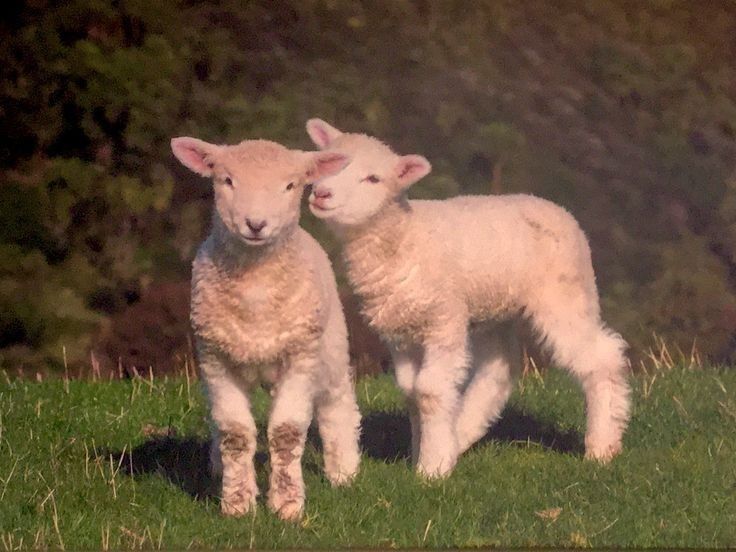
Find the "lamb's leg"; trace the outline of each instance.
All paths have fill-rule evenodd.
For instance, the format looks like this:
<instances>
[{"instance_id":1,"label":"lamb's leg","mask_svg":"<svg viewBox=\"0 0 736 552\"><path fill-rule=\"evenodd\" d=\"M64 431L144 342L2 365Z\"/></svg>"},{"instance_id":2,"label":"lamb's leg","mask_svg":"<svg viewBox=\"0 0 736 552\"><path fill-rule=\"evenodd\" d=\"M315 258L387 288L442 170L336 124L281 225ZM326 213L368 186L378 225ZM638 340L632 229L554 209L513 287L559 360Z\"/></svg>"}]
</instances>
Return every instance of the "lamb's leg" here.
<instances>
[{"instance_id":1,"label":"lamb's leg","mask_svg":"<svg viewBox=\"0 0 736 552\"><path fill-rule=\"evenodd\" d=\"M398 386L406 398L411 430L411 445L412 465L416 466L419 458L421 429L419 410L414 395L414 388L416 377L421 365L421 353L418 347L406 349L401 349L391 346L390 351L394 365L395 378Z\"/></svg>"},{"instance_id":2,"label":"lamb's leg","mask_svg":"<svg viewBox=\"0 0 736 552\"><path fill-rule=\"evenodd\" d=\"M308 428L311 420L316 386L314 362L302 360L290 363L280 381L276 384L268 425L268 434L271 468L268 504L271 510L284 520L298 520L304 511L305 489L303 481L301 462Z\"/></svg>"},{"instance_id":3,"label":"lamb's leg","mask_svg":"<svg viewBox=\"0 0 736 552\"><path fill-rule=\"evenodd\" d=\"M216 428L214 433L210 455L213 471L222 477L221 510L224 515L241 516L252 510L255 506L258 492L253 459L256 448L256 426L250 410L250 402L246 393L223 369L213 366L218 363L217 358L200 355L200 366L211 407L211 415Z\"/></svg>"},{"instance_id":4,"label":"lamb's leg","mask_svg":"<svg viewBox=\"0 0 736 552\"><path fill-rule=\"evenodd\" d=\"M628 366L624 354L626 344L620 336L605 328L598 318L597 304L587 309L577 308L575 302L564 303L558 300L545 309L534 309L531 320L550 348L555 362L569 370L580 383L585 394L587 417L587 427L585 439L586 457L606 463L621 451L623 433L628 422L630 407L630 390L627 378Z\"/></svg>"},{"instance_id":5,"label":"lamb's leg","mask_svg":"<svg viewBox=\"0 0 736 552\"><path fill-rule=\"evenodd\" d=\"M585 440L586 458L607 462L622 450L622 437L629 420L630 406L630 388L628 382L628 365L623 353L626 346L621 337L605 329L599 329L592 342L584 345L593 347L590 352L585 351L578 360L569 365L573 373L580 381L586 397L587 426ZM585 363L587 370L579 371L580 363Z\"/></svg>"},{"instance_id":6,"label":"lamb's leg","mask_svg":"<svg viewBox=\"0 0 736 552\"><path fill-rule=\"evenodd\" d=\"M494 332L485 332L472 336L474 372L472 378L463 395L456 427L459 453L462 454L478 440L484 436L488 429L500 416L513 388L513 382L521 367L521 351L516 333L511 329L499 326Z\"/></svg>"},{"instance_id":7,"label":"lamb's leg","mask_svg":"<svg viewBox=\"0 0 736 552\"><path fill-rule=\"evenodd\" d=\"M349 375L347 365L343 369L345 376L339 385L326 390L319 398L316 404L316 412L320 434L322 440L325 472L332 485L341 485L349 483L353 480L358 471L360 460L359 442L360 422L360 415L357 404L354 387Z\"/></svg>"},{"instance_id":8,"label":"lamb's leg","mask_svg":"<svg viewBox=\"0 0 736 552\"><path fill-rule=\"evenodd\" d=\"M421 429L419 458L417 469L420 474L429 478L443 477L449 474L456 464L458 453L457 439L455 428L460 396L459 387L465 379L468 361L467 354L467 338L464 332L462 337L442 344L426 344L422 367L415 381L414 394L419 413Z\"/></svg>"}]
</instances>

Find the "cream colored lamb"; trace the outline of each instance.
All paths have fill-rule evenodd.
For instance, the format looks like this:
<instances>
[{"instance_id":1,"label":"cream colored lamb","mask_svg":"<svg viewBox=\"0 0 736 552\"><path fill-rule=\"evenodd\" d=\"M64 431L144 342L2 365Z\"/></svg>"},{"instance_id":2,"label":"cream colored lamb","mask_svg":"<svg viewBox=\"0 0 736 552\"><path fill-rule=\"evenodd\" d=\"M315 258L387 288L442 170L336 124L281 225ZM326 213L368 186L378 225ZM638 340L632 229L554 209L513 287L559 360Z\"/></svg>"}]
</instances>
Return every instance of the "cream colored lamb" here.
<instances>
[{"instance_id":1,"label":"cream colored lamb","mask_svg":"<svg viewBox=\"0 0 736 552\"><path fill-rule=\"evenodd\" d=\"M298 225L301 197L305 184L338 171L346 162L342 154L293 151L270 141L254 140L230 146L215 145L184 136L171 140L172 150L179 161L194 172L213 179L215 204L212 231L200 247L193 264L191 304L191 318L200 370L207 392L215 429L211 453L213 468L222 474L221 510L226 515L240 516L253 509L258 492L253 460L256 447L256 427L251 411L249 392L259 382L271 383L273 399L267 429L271 466L268 506L283 519L297 519L302 515L305 495L301 464L307 430L315 409L323 445L326 477L335 485L347 483L355 476L359 465L358 435L360 421L349 364L346 326L330 262L319 244Z\"/></svg>"},{"instance_id":2,"label":"cream colored lamb","mask_svg":"<svg viewBox=\"0 0 736 552\"><path fill-rule=\"evenodd\" d=\"M622 435L629 417L629 389L623 339L603 325L587 239L573 217L561 207L530 195L462 196L442 201L408 201L405 190L432 170L426 158L416 155L399 156L375 138L360 134L343 133L323 121L313 118L306 125L313 142L326 151L344 154L351 160L345 169L316 183L310 196L310 209L341 237L348 278L362 302L363 315L391 346L397 383L408 398L413 438L413 454L419 473L429 477L444 476L452 470L459 455L480 438L500 414L510 394L519 357L518 346L511 337L515 318L527 317L558 363L569 370L583 386L587 406L586 457L607 461L621 450Z\"/></svg>"}]
</instances>

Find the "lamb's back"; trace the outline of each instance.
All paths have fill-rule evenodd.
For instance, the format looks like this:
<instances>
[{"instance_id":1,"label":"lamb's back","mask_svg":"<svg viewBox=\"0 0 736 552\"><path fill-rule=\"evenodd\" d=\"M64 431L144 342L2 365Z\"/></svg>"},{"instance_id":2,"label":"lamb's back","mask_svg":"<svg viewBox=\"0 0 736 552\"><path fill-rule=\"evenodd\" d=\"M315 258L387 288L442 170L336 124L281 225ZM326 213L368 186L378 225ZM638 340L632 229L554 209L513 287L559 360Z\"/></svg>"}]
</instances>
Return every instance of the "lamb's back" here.
<instances>
[{"instance_id":1,"label":"lamb's back","mask_svg":"<svg viewBox=\"0 0 736 552\"><path fill-rule=\"evenodd\" d=\"M531 195L517 194L494 196L460 196L446 200L419 200L409 202L415 214L414 240L425 240L426 247L434 249L434 262L439 268L427 267L427 269L445 271L445 280L454 282L453 289L464 296L475 318L512 313L524 306L524 298L529 296L530 290L552 277L569 274L591 283L593 278L587 241L577 222L569 212L554 203Z\"/></svg>"},{"instance_id":2,"label":"lamb's back","mask_svg":"<svg viewBox=\"0 0 736 552\"><path fill-rule=\"evenodd\" d=\"M419 231L429 243L442 250L443 254L455 260L463 270L470 271L481 270L488 274L488 266L526 269L529 262L565 248L577 240L582 233L575 219L563 208L549 201L531 195L515 194L492 196L459 196L445 200L417 200L409 202L419 222Z\"/></svg>"}]
</instances>

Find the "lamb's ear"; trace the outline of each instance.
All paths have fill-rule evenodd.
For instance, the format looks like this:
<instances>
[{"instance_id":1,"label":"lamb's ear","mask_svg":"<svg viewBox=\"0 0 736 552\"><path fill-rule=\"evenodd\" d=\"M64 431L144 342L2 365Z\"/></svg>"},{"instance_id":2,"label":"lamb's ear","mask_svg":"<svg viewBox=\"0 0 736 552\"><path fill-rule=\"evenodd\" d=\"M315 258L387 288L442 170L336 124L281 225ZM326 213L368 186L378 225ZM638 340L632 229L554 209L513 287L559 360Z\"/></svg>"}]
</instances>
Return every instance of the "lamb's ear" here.
<instances>
[{"instance_id":1,"label":"lamb's ear","mask_svg":"<svg viewBox=\"0 0 736 552\"><path fill-rule=\"evenodd\" d=\"M210 177L213 173L213 163L211 159L219 146L214 145L198 139L189 137L178 137L171 140L171 145L172 151L178 160L185 166L194 172L205 177Z\"/></svg>"},{"instance_id":2,"label":"lamb's ear","mask_svg":"<svg viewBox=\"0 0 736 552\"><path fill-rule=\"evenodd\" d=\"M330 151L312 153L307 172L307 177L312 181L316 181L338 173L349 164L350 159L347 155L337 152Z\"/></svg>"},{"instance_id":3,"label":"lamb's ear","mask_svg":"<svg viewBox=\"0 0 736 552\"><path fill-rule=\"evenodd\" d=\"M418 155L407 155L400 157L395 167L396 183L401 190L405 189L428 174L431 170L431 166L428 160L422 156Z\"/></svg>"},{"instance_id":4,"label":"lamb's ear","mask_svg":"<svg viewBox=\"0 0 736 552\"><path fill-rule=\"evenodd\" d=\"M342 132L319 118L314 118L307 121L306 126L307 132L314 143L321 149L328 147L330 143L343 134Z\"/></svg>"}]
</instances>

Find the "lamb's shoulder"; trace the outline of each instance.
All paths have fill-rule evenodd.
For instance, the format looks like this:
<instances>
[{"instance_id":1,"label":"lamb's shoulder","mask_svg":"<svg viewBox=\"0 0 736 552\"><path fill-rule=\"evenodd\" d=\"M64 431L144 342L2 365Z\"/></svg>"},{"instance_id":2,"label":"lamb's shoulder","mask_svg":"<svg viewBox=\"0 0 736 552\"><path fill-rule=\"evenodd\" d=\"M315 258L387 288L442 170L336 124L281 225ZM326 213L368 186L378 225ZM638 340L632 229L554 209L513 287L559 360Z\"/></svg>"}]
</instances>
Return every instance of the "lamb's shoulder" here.
<instances>
[{"instance_id":1,"label":"lamb's shoulder","mask_svg":"<svg viewBox=\"0 0 736 552\"><path fill-rule=\"evenodd\" d=\"M362 312L368 322L383 338L393 342L413 342L420 341L433 320L437 320L437 312L442 311L451 294L434 272L428 269L435 263L431 258L434 252L426 247L426 236L422 239L422 232L412 230L398 242L380 233L368 234L357 240L344 250L348 276L354 291L360 299Z\"/></svg>"},{"instance_id":2,"label":"lamb's shoulder","mask_svg":"<svg viewBox=\"0 0 736 552\"><path fill-rule=\"evenodd\" d=\"M313 268L298 258L282 258L248 267L239 273L219 265L206 242L201 248L193 264L190 318L195 335L211 347L215 347L235 364L243 365L279 362L290 356L298 355L315 346L323 331L323 307L319 288L315 283Z\"/></svg>"}]
</instances>

